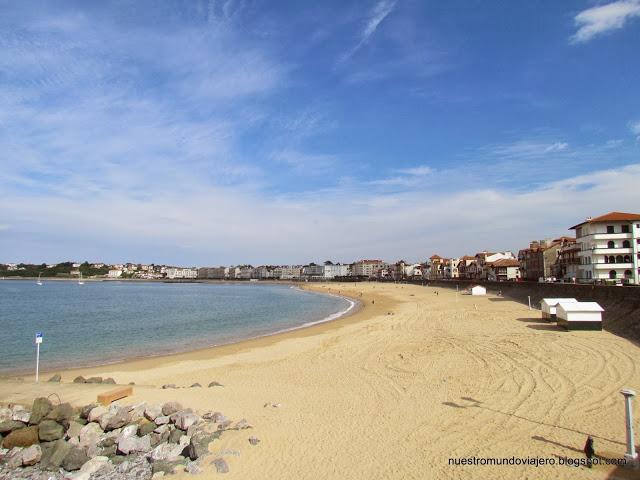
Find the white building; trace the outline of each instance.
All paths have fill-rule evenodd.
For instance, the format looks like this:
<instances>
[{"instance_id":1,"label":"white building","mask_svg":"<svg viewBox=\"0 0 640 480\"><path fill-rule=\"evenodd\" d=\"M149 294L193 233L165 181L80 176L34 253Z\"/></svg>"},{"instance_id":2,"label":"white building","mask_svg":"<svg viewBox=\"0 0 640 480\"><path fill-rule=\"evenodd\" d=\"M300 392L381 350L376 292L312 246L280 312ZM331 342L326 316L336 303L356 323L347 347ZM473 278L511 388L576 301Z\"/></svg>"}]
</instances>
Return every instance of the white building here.
<instances>
[{"instance_id":1,"label":"white building","mask_svg":"<svg viewBox=\"0 0 640 480\"><path fill-rule=\"evenodd\" d=\"M486 295L486 288L482 286L478 285L474 286L470 289L470 294L474 296L481 296Z\"/></svg>"},{"instance_id":2,"label":"white building","mask_svg":"<svg viewBox=\"0 0 640 480\"><path fill-rule=\"evenodd\" d=\"M621 283L640 284L640 214L617 212L611 212L600 217L589 218L585 221L572 227L576 232L576 242L581 246L578 254L580 261L578 268L578 280L589 282L601 281L613 283Z\"/></svg>"},{"instance_id":3,"label":"white building","mask_svg":"<svg viewBox=\"0 0 640 480\"><path fill-rule=\"evenodd\" d=\"M361 260L354 263L352 267L352 275L355 276L369 277L373 277L377 276L378 272L381 270L388 268L387 264L381 260Z\"/></svg>"},{"instance_id":4,"label":"white building","mask_svg":"<svg viewBox=\"0 0 640 480\"><path fill-rule=\"evenodd\" d=\"M118 269L113 269L109 270L107 275L109 279L110 278L119 278L122 276L123 272L122 270Z\"/></svg>"},{"instance_id":5,"label":"white building","mask_svg":"<svg viewBox=\"0 0 640 480\"><path fill-rule=\"evenodd\" d=\"M302 267L300 266L277 266L273 272L274 278L278 278L284 280L299 279L301 275Z\"/></svg>"},{"instance_id":6,"label":"white building","mask_svg":"<svg viewBox=\"0 0 640 480\"><path fill-rule=\"evenodd\" d=\"M602 330L602 314L604 310L597 302L559 302L556 307L557 324L569 330Z\"/></svg>"},{"instance_id":7,"label":"white building","mask_svg":"<svg viewBox=\"0 0 640 480\"><path fill-rule=\"evenodd\" d=\"M198 276L198 270L195 268L185 268L168 267L166 270L166 278L173 279L196 279Z\"/></svg>"},{"instance_id":8,"label":"white building","mask_svg":"<svg viewBox=\"0 0 640 480\"><path fill-rule=\"evenodd\" d=\"M324 265L323 277L327 279L331 279L337 277L341 277L348 276L350 271L350 265L334 264Z\"/></svg>"},{"instance_id":9,"label":"white building","mask_svg":"<svg viewBox=\"0 0 640 480\"><path fill-rule=\"evenodd\" d=\"M241 279L247 280L253 278L254 267L243 267L241 268L240 268L236 275L236 278Z\"/></svg>"}]
</instances>

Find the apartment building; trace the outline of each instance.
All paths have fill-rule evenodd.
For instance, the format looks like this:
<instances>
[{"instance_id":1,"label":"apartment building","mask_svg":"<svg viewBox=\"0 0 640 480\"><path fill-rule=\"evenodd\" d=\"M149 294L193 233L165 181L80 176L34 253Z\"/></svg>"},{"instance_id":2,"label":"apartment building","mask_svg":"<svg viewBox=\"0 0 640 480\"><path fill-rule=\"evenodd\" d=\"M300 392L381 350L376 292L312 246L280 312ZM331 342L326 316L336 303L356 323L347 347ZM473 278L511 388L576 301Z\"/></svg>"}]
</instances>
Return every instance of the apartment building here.
<instances>
[{"instance_id":1,"label":"apartment building","mask_svg":"<svg viewBox=\"0 0 640 480\"><path fill-rule=\"evenodd\" d=\"M354 263L351 270L353 276L369 277L373 277L377 276L379 271L387 268L388 266L384 261L376 259L364 259Z\"/></svg>"}]
</instances>

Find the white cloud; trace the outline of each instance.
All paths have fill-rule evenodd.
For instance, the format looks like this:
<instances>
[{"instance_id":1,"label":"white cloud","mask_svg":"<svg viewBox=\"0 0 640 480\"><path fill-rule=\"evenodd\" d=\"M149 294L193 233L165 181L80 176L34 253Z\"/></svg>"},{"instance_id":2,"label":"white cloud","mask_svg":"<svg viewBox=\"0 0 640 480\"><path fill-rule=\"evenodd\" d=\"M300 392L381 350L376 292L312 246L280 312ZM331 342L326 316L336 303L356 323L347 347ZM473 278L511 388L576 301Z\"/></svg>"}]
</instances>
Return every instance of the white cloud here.
<instances>
[{"instance_id":1,"label":"white cloud","mask_svg":"<svg viewBox=\"0 0 640 480\"><path fill-rule=\"evenodd\" d=\"M629 125L629 127L631 131L637 138L637 140L640 140L640 121L635 121L637 122L631 122Z\"/></svg>"},{"instance_id":2,"label":"white cloud","mask_svg":"<svg viewBox=\"0 0 640 480\"><path fill-rule=\"evenodd\" d=\"M539 141L524 140L511 143L489 146L488 151L492 154L499 157L513 157L528 158L544 156L555 153L568 151L570 145L566 142L549 142Z\"/></svg>"},{"instance_id":3,"label":"white cloud","mask_svg":"<svg viewBox=\"0 0 640 480\"><path fill-rule=\"evenodd\" d=\"M375 33L379 26L384 20L394 9L397 3L397 0L379 0L370 12L367 20L360 34L360 39L357 44L344 54L341 58L342 62L346 61L361 49L370 39Z\"/></svg>"},{"instance_id":4,"label":"white cloud","mask_svg":"<svg viewBox=\"0 0 640 480\"><path fill-rule=\"evenodd\" d=\"M422 165L415 167L402 169L398 169L397 171L404 174L412 176L424 176L429 175L433 173L433 169L426 165Z\"/></svg>"},{"instance_id":5,"label":"white cloud","mask_svg":"<svg viewBox=\"0 0 640 480\"><path fill-rule=\"evenodd\" d=\"M608 4L589 8L577 14L574 19L575 23L578 28L576 32L571 38L571 43L583 43L588 41L595 37L610 31L620 29L630 20L635 17L640 17L640 0L620 0Z\"/></svg>"}]
</instances>

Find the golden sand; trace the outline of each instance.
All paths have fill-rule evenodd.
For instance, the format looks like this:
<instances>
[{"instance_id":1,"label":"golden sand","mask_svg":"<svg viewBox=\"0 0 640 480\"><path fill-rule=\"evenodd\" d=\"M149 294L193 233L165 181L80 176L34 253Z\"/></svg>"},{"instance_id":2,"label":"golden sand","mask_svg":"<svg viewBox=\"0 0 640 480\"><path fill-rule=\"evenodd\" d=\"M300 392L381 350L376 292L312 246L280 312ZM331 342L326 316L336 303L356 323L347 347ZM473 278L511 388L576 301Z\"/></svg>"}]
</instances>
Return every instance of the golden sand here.
<instances>
[{"instance_id":1,"label":"golden sand","mask_svg":"<svg viewBox=\"0 0 640 480\"><path fill-rule=\"evenodd\" d=\"M540 319L540 312L503 298L462 296L450 290L407 285L360 283L316 285L314 289L350 295L363 301L364 308L349 317L301 330L227 346L159 358L138 360L103 367L62 372L65 383L77 375L113 377L120 383L136 382L135 395L125 403L177 401L199 410L218 410L235 420L245 418L255 427L251 430L228 432L210 446L210 451L235 450L239 455L226 455L230 470L225 479L389 479L468 478L488 479L633 478L639 472L603 465L592 468L561 466L451 466L449 458L538 457L559 461L559 457L582 458L582 448L587 435L593 435L597 454L620 459L625 451L624 411L621 387L640 388L639 346L608 332L565 332ZM57 392L64 402L89 403L108 386L13 383L0 383L0 401L27 401L35 395ZM187 387L197 381L205 387L168 390L158 388L167 382ZM205 473L198 478L218 478L207 460ZM259 446L251 446L247 440L250 434L261 439ZM211 380L218 380L225 387L205 388ZM636 411L635 430L640 433L640 410Z\"/></svg>"}]
</instances>

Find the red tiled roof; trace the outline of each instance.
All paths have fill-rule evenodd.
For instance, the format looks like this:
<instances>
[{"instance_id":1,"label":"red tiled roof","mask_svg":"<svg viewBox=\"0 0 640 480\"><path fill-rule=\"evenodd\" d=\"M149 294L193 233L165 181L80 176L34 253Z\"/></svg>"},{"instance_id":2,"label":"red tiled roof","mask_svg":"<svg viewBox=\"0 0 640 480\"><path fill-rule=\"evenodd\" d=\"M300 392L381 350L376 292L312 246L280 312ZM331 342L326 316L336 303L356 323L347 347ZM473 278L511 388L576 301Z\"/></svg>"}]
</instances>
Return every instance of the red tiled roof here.
<instances>
[{"instance_id":1,"label":"red tiled roof","mask_svg":"<svg viewBox=\"0 0 640 480\"><path fill-rule=\"evenodd\" d=\"M579 226L588 223L612 222L621 221L633 221L640 220L640 214L629 213L621 212L611 212L585 221L571 227L569 229L574 229Z\"/></svg>"}]
</instances>

